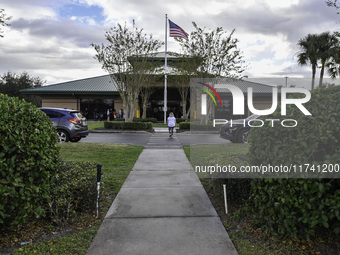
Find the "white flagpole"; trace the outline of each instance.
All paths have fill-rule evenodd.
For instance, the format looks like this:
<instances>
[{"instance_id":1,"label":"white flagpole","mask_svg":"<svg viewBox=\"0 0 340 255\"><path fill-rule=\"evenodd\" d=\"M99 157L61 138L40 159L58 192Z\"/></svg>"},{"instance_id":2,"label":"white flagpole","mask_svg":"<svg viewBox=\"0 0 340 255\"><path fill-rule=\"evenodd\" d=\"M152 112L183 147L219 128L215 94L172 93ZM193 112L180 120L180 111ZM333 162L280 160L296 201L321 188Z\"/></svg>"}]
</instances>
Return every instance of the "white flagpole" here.
<instances>
[{"instance_id":1,"label":"white flagpole","mask_svg":"<svg viewBox=\"0 0 340 255\"><path fill-rule=\"evenodd\" d=\"M167 26L168 22L167 13L165 16L165 58L164 75L164 124L166 124L166 123L167 117L166 119L167 113Z\"/></svg>"}]
</instances>

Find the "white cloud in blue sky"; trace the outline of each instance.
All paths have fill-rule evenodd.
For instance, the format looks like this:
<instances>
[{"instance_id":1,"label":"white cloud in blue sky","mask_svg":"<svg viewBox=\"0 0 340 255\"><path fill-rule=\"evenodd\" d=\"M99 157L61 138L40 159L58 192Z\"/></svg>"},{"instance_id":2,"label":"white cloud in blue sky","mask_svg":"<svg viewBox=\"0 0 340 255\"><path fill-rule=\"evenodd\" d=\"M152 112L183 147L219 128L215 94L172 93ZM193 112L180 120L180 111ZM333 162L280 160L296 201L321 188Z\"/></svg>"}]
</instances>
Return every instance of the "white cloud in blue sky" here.
<instances>
[{"instance_id":1,"label":"white cloud in blue sky","mask_svg":"<svg viewBox=\"0 0 340 255\"><path fill-rule=\"evenodd\" d=\"M154 38L164 41L165 12L169 18L190 33L193 28L191 22L195 21L199 26L211 28L222 27L227 31L236 30L234 36L240 40L238 45L250 69L244 74L250 77L302 77L309 78L311 74L310 66L302 67L297 65L296 57L298 40L310 33L318 33L339 30L339 17L334 9L327 7L323 0L286 0L282 1L264 0L227 1L223 0L206 1L202 0L161 0L155 1L145 0L16 0L2 0L0 6L8 15L12 16L11 27L5 28L5 37L0 39L0 75L9 71L17 73L25 71L34 76L39 76L49 84L105 74L100 65L94 58L95 52L90 43L104 43L104 32L118 23L130 23L134 18L138 28L144 28L145 33L152 33ZM172 38L168 38L168 50L179 51L179 46Z\"/></svg>"}]
</instances>

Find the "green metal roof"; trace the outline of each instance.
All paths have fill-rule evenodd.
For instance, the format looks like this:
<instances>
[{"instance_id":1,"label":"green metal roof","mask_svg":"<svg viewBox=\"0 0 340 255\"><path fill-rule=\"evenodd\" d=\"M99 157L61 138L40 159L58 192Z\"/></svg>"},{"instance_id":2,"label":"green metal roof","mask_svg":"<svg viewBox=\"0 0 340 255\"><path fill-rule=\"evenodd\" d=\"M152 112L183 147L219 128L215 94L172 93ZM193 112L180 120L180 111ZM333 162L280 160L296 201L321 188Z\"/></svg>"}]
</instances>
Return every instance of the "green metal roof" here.
<instances>
[{"instance_id":1,"label":"green metal roof","mask_svg":"<svg viewBox=\"0 0 340 255\"><path fill-rule=\"evenodd\" d=\"M19 90L22 94L33 94L37 95L48 94L77 94L104 95L110 94L119 95L117 86L115 82L110 75L104 75L102 76L89 78L61 83L44 86L36 88Z\"/></svg>"},{"instance_id":2,"label":"green metal roof","mask_svg":"<svg viewBox=\"0 0 340 255\"><path fill-rule=\"evenodd\" d=\"M39 87L38 88L24 89L19 91L24 94L39 95L50 95L54 94L64 95L68 94L81 95L119 95L117 86L115 82L110 75L104 75L102 76L94 77L55 84ZM273 86L258 83L237 79L226 78L212 79L206 78L208 79L192 79L192 82L203 82L208 84L213 85L218 93L230 93L229 89L223 88L223 84L229 84L234 85L240 88L243 93L247 92L248 87L253 87L253 94L268 94L272 93Z\"/></svg>"}]
</instances>

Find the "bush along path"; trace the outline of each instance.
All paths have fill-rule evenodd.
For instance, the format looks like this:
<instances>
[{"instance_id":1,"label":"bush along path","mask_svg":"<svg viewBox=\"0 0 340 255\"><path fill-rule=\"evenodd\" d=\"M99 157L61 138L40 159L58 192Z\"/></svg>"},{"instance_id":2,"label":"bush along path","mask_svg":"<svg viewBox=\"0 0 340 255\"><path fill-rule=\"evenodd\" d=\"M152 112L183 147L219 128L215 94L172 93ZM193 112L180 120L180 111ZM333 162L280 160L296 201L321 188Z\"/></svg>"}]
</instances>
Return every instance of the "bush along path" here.
<instances>
[{"instance_id":1,"label":"bush along path","mask_svg":"<svg viewBox=\"0 0 340 255\"><path fill-rule=\"evenodd\" d=\"M0 253L37 254L85 254L99 224L134 164L142 150L141 146L101 144L58 144L56 131L48 117L36 107L18 98L13 98L0 94L0 110L1 114L0 123L0 192L1 196L0 205ZM100 162L105 166L101 197L101 205L102 211L99 218L95 218L96 186L96 162ZM67 235L61 238L54 237ZM73 236L68 234L76 232Z\"/></svg>"},{"instance_id":2,"label":"bush along path","mask_svg":"<svg viewBox=\"0 0 340 255\"><path fill-rule=\"evenodd\" d=\"M277 232L268 230L267 225L270 226L272 220L264 221L258 221L258 217L265 217L267 212L262 211L260 203L264 203L263 207L269 210L266 206L271 201L268 193L267 200L258 201L259 211L254 205L253 185L257 185L258 179L248 179L242 178L236 179L212 179L202 178L201 181L209 196L239 254L270 255L283 255L288 254L295 255L308 255L312 254L323 255L336 255L340 254L340 235L336 235L331 228L319 227L317 232L308 239L303 237L294 237L288 234L281 234ZM249 147L245 144L230 144L226 145L213 145L183 146L188 158L198 157L209 165L215 164L222 165L249 165L248 157L245 157ZM225 213L225 208L223 190L223 183L226 183L228 203L228 214ZM280 193L281 186L276 187L273 181L270 191ZM299 179L297 181L295 192L299 191ZM273 199L276 199L276 194L272 194ZM206 153L210 150L212 154ZM299 222L292 223L293 226ZM303 231L308 231L308 227ZM311 209L310 213L314 213ZM284 182L286 180L280 179Z\"/></svg>"},{"instance_id":3,"label":"bush along path","mask_svg":"<svg viewBox=\"0 0 340 255\"><path fill-rule=\"evenodd\" d=\"M290 105L287 109L286 119L293 119L299 124L293 128L286 128L279 125L273 128L268 125L261 128L252 129L249 134L250 147L248 156L252 165L264 165L283 166L291 165L299 167L295 175L281 176L272 176L266 179L259 179L253 182L251 187L252 193L251 200L253 204L255 218L261 228L268 232L309 239L321 231L330 230L340 236L340 171L336 169L340 161L340 106L339 102L340 92L340 85L328 88L316 89L311 92L311 100L304 105L313 115L305 117L295 105ZM265 116L269 119L280 119L281 113L279 108L272 116ZM330 166L334 171L320 172L318 166ZM302 171L298 171L302 165Z\"/></svg>"}]
</instances>

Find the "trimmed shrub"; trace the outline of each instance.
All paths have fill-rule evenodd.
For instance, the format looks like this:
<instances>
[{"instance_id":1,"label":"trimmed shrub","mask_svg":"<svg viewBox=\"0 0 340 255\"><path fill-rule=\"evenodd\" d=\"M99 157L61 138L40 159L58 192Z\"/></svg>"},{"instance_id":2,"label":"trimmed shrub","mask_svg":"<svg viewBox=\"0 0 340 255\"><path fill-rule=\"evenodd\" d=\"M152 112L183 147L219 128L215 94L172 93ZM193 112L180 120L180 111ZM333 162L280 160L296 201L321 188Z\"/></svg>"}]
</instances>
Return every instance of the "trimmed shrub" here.
<instances>
[{"instance_id":1,"label":"trimmed shrub","mask_svg":"<svg viewBox=\"0 0 340 255\"><path fill-rule=\"evenodd\" d=\"M222 188L224 183L226 183L227 190L228 200L233 202L240 203L248 200L250 195L251 179L241 178L228 178L228 175L222 174L218 176L221 178L213 178L209 180L210 184L213 189L214 193L218 194L223 197L223 190ZM241 166L245 166L249 165L246 155L242 154L230 153L226 153L224 154L211 154L207 160L205 164L211 166L219 165L220 166L227 166L229 165L234 166L239 170Z\"/></svg>"},{"instance_id":2,"label":"trimmed shrub","mask_svg":"<svg viewBox=\"0 0 340 255\"><path fill-rule=\"evenodd\" d=\"M176 118L176 123L178 124L183 122L187 122L190 120L183 118Z\"/></svg>"},{"instance_id":3,"label":"trimmed shrub","mask_svg":"<svg viewBox=\"0 0 340 255\"><path fill-rule=\"evenodd\" d=\"M59 150L57 146L57 141L58 137L50 119L40 110L31 104L19 99L0 94L0 192L1 196L0 203L0 224L5 224L16 225L25 222L31 217L40 217L45 215L45 212L41 206L43 202L49 195L51 187L51 181L55 175L59 154Z\"/></svg>"},{"instance_id":4,"label":"trimmed shrub","mask_svg":"<svg viewBox=\"0 0 340 255\"><path fill-rule=\"evenodd\" d=\"M340 105L338 101L340 97L340 86L324 89L319 89L312 91L311 101L303 105L311 112L312 116L305 116L295 105L288 105L286 119L295 119L299 124L294 128L285 128L278 124L274 128L267 125L260 128L252 128L249 134L250 148L248 153L251 165L269 164L275 166L295 164L299 165L310 164L319 165L324 163L335 164L340 162ZM331 228L335 233L340 234L340 183L339 179L262 179L252 181L252 198L255 217L260 226L267 231L288 235L308 238L313 235L321 228ZM266 119L281 119L280 108L271 116L266 116Z\"/></svg>"},{"instance_id":5,"label":"trimmed shrub","mask_svg":"<svg viewBox=\"0 0 340 255\"><path fill-rule=\"evenodd\" d=\"M179 123L179 128L183 130L190 130L190 122L183 122Z\"/></svg>"},{"instance_id":6,"label":"trimmed shrub","mask_svg":"<svg viewBox=\"0 0 340 255\"><path fill-rule=\"evenodd\" d=\"M183 130L200 131L217 131L219 130L219 126L213 127L213 125L212 124L208 124L202 125L204 124L199 124L188 122L183 122L179 123L179 128Z\"/></svg>"},{"instance_id":7,"label":"trimmed shrub","mask_svg":"<svg viewBox=\"0 0 340 255\"><path fill-rule=\"evenodd\" d=\"M255 165L266 164L278 165L316 163L339 163L340 155L340 106L339 102L340 94L340 85L335 87L319 89L312 91L311 100L303 105L311 112L312 116L306 116L294 105L288 105L287 110L287 114L283 119L295 119L299 124L293 128L282 127L277 121L275 126L271 127L270 123L265 121L267 124L260 128L252 128L249 134L250 147L249 154L251 163ZM264 116L263 119L282 119L280 106L271 116Z\"/></svg>"},{"instance_id":8,"label":"trimmed shrub","mask_svg":"<svg viewBox=\"0 0 340 255\"><path fill-rule=\"evenodd\" d=\"M120 121L109 122L105 121L107 122L104 122L104 128L108 129L125 130L140 130L151 131L153 130L152 123L148 122L118 122Z\"/></svg>"},{"instance_id":9,"label":"trimmed shrub","mask_svg":"<svg viewBox=\"0 0 340 255\"><path fill-rule=\"evenodd\" d=\"M96 205L96 200L97 190L96 186L97 168L97 163L69 161L60 161L56 177L54 182L52 191L47 203L50 216L53 222L57 224L62 224L66 223L79 212L86 212L94 210Z\"/></svg>"},{"instance_id":10,"label":"trimmed shrub","mask_svg":"<svg viewBox=\"0 0 340 255\"><path fill-rule=\"evenodd\" d=\"M146 122L157 123L157 118L144 118L146 119L140 118L133 118L133 122Z\"/></svg>"},{"instance_id":11,"label":"trimmed shrub","mask_svg":"<svg viewBox=\"0 0 340 255\"><path fill-rule=\"evenodd\" d=\"M262 229L268 232L296 237L309 238L315 235L320 228L325 228L333 230L335 234L340 234L340 187L339 182L335 183L330 180L300 179L260 179L252 181L252 194L251 200L254 206L254 219Z\"/></svg>"}]
</instances>

